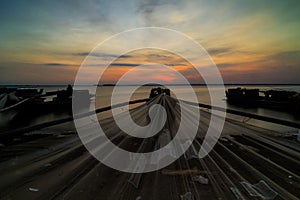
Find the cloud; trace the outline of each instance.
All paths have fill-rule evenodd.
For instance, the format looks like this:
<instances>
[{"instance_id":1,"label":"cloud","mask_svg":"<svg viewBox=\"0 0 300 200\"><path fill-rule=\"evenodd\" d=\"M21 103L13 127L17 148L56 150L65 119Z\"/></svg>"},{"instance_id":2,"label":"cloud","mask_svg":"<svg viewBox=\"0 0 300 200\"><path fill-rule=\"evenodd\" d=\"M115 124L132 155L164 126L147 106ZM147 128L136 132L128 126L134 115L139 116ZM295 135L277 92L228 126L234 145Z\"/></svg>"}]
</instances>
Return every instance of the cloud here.
<instances>
[{"instance_id":1,"label":"cloud","mask_svg":"<svg viewBox=\"0 0 300 200\"><path fill-rule=\"evenodd\" d=\"M143 56L132 53L120 56L116 55L113 51L104 53L104 51L90 54L89 50L95 47L95 45L113 35L128 29L147 26L156 26L170 28L181 32L195 39L200 43L205 46L218 66L226 75L228 81L261 80L271 77L278 82L289 79L298 81L300 59L300 54L298 38L300 30L299 21L300 14L299 9L300 1L294 0L269 2L258 0L241 2L233 1L222 2L218 1L182 1L176 0L171 2L167 0L147 1L128 0L104 1L89 0L84 2L76 0L69 4L66 0L60 1L40 1L36 2L31 1L6 2L0 8L0 19L2 27L0 44L2 53L0 57L1 63L16 60L20 62L21 67L14 65L2 74L3 78L19 81L17 79L30 81L25 75L31 78L40 80L40 74L51 71L47 76L61 77L61 81L65 81L64 74L73 73L85 57L89 55L94 57L95 63L99 63L103 60L116 59L112 66L115 73L120 73L116 68L121 70L150 62L162 63L181 71L186 70L187 75L193 75L193 71L183 65L183 59L158 53ZM31 68L27 67L33 64L22 64L24 62L38 63L38 67ZM135 40L129 40L125 42L134 44ZM119 43L111 49L122 47ZM19 74L16 80L14 74ZM12 76L7 75L9 70ZM28 69L34 70L30 73ZM174 46L178 44L174 41ZM100 63L97 67L101 67Z\"/></svg>"},{"instance_id":2,"label":"cloud","mask_svg":"<svg viewBox=\"0 0 300 200\"><path fill-rule=\"evenodd\" d=\"M236 63L226 62L228 63L224 62L226 63L221 63L217 64L217 67L221 68L225 68L235 66L238 64L242 64L240 63Z\"/></svg>"},{"instance_id":3,"label":"cloud","mask_svg":"<svg viewBox=\"0 0 300 200\"><path fill-rule=\"evenodd\" d=\"M0 84L62 84L73 83L77 72L76 68L72 67L45 67L45 64L22 63L16 62L12 62L8 63L0 63ZM15 70L11 70L12 67ZM59 66L64 66L63 64ZM47 63L50 64L52 63ZM54 65L57 66L59 65Z\"/></svg>"},{"instance_id":4,"label":"cloud","mask_svg":"<svg viewBox=\"0 0 300 200\"><path fill-rule=\"evenodd\" d=\"M222 56L222 55L231 53L235 51L232 47L222 47L218 48L211 48L207 49L208 53L213 56Z\"/></svg>"},{"instance_id":5,"label":"cloud","mask_svg":"<svg viewBox=\"0 0 300 200\"><path fill-rule=\"evenodd\" d=\"M152 58L173 58L171 56L160 54L151 53L151 54L144 55Z\"/></svg>"},{"instance_id":6,"label":"cloud","mask_svg":"<svg viewBox=\"0 0 300 200\"><path fill-rule=\"evenodd\" d=\"M76 53L72 55L79 56L85 56L83 57L90 56L96 57L107 58L128 58L132 57L128 55L123 55L119 56L118 54L100 53L90 52L78 52L80 53Z\"/></svg>"},{"instance_id":7,"label":"cloud","mask_svg":"<svg viewBox=\"0 0 300 200\"><path fill-rule=\"evenodd\" d=\"M138 66L143 64L131 63L113 63L109 66L120 66L129 67L133 67Z\"/></svg>"},{"instance_id":8,"label":"cloud","mask_svg":"<svg viewBox=\"0 0 300 200\"><path fill-rule=\"evenodd\" d=\"M109 66L124 66L129 67L127 66L133 67L143 65L153 64L151 63L113 63ZM180 66L186 66L185 64L179 63L161 63L159 64L163 64L171 67Z\"/></svg>"},{"instance_id":9,"label":"cloud","mask_svg":"<svg viewBox=\"0 0 300 200\"><path fill-rule=\"evenodd\" d=\"M70 64L58 63L44 63L45 66L55 66L53 67L58 66L70 66Z\"/></svg>"},{"instance_id":10,"label":"cloud","mask_svg":"<svg viewBox=\"0 0 300 200\"><path fill-rule=\"evenodd\" d=\"M268 57L269 59L273 59L281 61L295 61L295 60L299 61L300 55L300 50L297 50L293 51L284 51L276 53Z\"/></svg>"},{"instance_id":11,"label":"cloud","mask_svg":"<svg viewBox=\"0 0 300 200\"><path fill-rule=\"evenodd\" d=\"M145 19L147 23L148 22L151 21L151 17L157 7L161 6L165 3L157 1L156 1L152 1L150 2L144 3L146 2L144 2L139 5L138 6L138 12L140 12Z\"/></svg>"}]
</instances>

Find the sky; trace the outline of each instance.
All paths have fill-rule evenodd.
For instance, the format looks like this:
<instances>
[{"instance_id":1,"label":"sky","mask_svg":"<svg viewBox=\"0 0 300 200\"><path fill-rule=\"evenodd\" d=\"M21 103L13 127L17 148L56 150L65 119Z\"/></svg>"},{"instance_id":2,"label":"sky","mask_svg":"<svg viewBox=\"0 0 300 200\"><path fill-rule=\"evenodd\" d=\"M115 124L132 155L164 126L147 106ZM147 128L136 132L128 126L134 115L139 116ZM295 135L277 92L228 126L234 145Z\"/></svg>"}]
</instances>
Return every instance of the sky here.
<instances>
[{"instance_id":1,"label":"sky","mask_svg":"<svg viewBox=\"0 0 300 200\"><path fill-rule=\"evenodd\" d=\"M87 55L100 43L112 36L126 30L144 27L161 27L178 31L192 38L205 48L218 68L225 83L300 84L300 0L251 0L224 0L172 1L168 0L148 1L114 0L108 1L85 0L18 0L14 1L2 0L0 4L0 84L64 84L73 83L78 70ZM202 83L202 77L195 73L192 65L182 58L169 52L152 49L146 49L132 52L117 58L101 78L102 83L114 83L125 73L136 66L151 63L163 63L183 74L192 83ZM135 78L156 81L164 81L168 83L176 83L177 78L170 72L160 71L150 65L136 73ZM96 52L102 55L94 56L103 59L114 56L113 52ZM92 68L86 75L86 80L94 72ZM204 66L203 60L199 59L197 65ZM102 67L101 63L93 68ZM135 43L133 39L127 43ZM113 48L119 48L116 44Z\"/></svg>"}]
</instances>

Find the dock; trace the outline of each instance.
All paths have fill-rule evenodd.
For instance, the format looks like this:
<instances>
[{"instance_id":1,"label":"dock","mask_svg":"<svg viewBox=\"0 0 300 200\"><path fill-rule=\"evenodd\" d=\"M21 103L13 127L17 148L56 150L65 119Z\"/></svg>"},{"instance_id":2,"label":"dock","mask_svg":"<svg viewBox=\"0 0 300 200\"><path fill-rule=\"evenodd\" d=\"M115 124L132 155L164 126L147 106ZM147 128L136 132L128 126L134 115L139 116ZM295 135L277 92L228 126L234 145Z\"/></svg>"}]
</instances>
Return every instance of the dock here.
<instances>
[{"instance_id":1,"label":"dock","mask_svg":"<svg viewBox=\"0 0 300 200\"><path fill-rule=\"evenodd\" d=\"M16 131L16 136L12 138L5 135L6 140L0 142L0 199L83 199L166 200L190 200L207 199L238 200L255 199L296 200L300 198L300 143L295 135L285 135L275 131L265 129L227 118L221 136L212 151L202 159L197 156L209 125L211 114L208 108L203 109L196 105L190 105L192 109L199 109L201 115L197 134L189 149L178 159L167 167L153 172L143 173L126 173L115 170L106 166L94 158L86 149L79 138L71 118L63 120L59 123L52 123ZM113 143L126 150L134 152L148 152L156 150L169 143L175 135L180 121L180 107L172 97L163 94L157 96L150 100L136 101L141 104L129 112L136 123L142 125L149 123L148 111L152 101L159 104L166 108L167 118L165 126L157 135L149 138L138 138L127 135L118 128L113 118L108 118L93 122L98 123L107 131L107 136ZM95 124L86 124L84 129L92 131ZM103 111L107 111L115 107L103 109Z\"/></svg>"}]
</instances>

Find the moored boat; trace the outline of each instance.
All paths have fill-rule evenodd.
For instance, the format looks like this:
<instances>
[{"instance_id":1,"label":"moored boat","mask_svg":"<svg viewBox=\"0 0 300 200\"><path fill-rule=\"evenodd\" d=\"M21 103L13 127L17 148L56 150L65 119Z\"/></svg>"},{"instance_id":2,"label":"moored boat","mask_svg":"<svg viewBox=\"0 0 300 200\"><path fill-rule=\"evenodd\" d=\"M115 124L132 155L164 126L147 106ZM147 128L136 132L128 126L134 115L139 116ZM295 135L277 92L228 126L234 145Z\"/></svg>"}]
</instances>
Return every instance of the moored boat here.
<instances>
[{"instance_id":1,"label":"moored boat","mask_svg":"<svg viewBox=\"0 0 300 200\"><path fill-rule=\"evenodd\" d=\"M0 99L0 112L4 112L12 110L16 111L20 113L26 113L30 114L43 112L58 111L71 111L72 107L72 98L79 95L85 99L87 99L80 106L84 107L88 107L90 103L90 99L92 96L88 90L73 90L71 85L68 85L67 89L50 92L42 93L43 92L42 88L39 92L37 89L28 88L30 89L17 89L9 94L5 93L1 94Z\"/></svg>"},{"instance_id":2,"label":"moored boat","mask_svg":"<svg viewBox=\"0 0 300 200\"><path fill-rule=\"evenodd\" d=\"M235 105L246 107L261 107L273 109L277 110L290 111L300 111L300 93L292 91L276 90L268 90L264 91L257 89L249 89L243 88L237 87L239 88L233 88L226 91L227 102L230 104Z\"/></svg>"}]
</instances>

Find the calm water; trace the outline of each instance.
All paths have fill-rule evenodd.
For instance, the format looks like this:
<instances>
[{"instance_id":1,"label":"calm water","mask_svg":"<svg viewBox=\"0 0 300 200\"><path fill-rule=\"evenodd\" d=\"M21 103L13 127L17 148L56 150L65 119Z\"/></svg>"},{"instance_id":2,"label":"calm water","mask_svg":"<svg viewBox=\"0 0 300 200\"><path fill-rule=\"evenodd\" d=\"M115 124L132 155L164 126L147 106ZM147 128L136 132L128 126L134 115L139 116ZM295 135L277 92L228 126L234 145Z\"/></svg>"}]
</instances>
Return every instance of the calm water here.
<instances>
[{"instance_id":1,"label":"calm water","mask_svg":"<svg viewBox=\"0 0 300 200\"><path fill-rule=\"evenodd\" d=\"M18 128L32 125L37 124L51 120L62 118L69 116L71 114L66 112L62 113L58 112L49 113L28 118L28 117L20 115L12 111L13 112L0 113L0 131L10 130ZM225 94L225 95L217 100L217 105L223 105L225 104L228 108L247 112L292 121L300 121L300 115L293 114L261 108L243 108L227 104ZM244 117L236 116L231 115L227 114L228 117L241 121L247 120L247 123L255 125L285 133L296 132L297 130L293 128L278 125L260 121L252 119L245 119ZM110 86L106 86L104 87L98 87L96 93L95 98L92 99L92 104L97 108L110 105L110 97L114 88ZM281 90L288 90L300 92L300 86L285 85L281 86L276 85L276 86L251 85L247 86L244 85L239 87L248 88L258 88L262 90L276 89ZM199 102L201 103L210 104L210 96L205 86L193 86ZM131 96L131 100L145 98L149 96L150 91L154 86L144 86L135 91L135 93ZM118 102L123 102L124 99L129 90L133 88L133 86L122 86L122 91L119 95ZM184 96L188 96L186 86L176 86L176 94L187 94ZM61 89L65 89L65 87L47 87L43 86L45 91L55 91ZM238 84L233 86L226 86L225 89L238 87ZM105 117L109 116L108 112L100 115L100 117ZM217 86L213 86L212 89L216 91L221 89ZM120 113L123 108L119 108ZM85 89L84 87L81 89Z\"/></svg>"}]
</instances>

